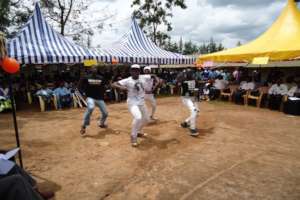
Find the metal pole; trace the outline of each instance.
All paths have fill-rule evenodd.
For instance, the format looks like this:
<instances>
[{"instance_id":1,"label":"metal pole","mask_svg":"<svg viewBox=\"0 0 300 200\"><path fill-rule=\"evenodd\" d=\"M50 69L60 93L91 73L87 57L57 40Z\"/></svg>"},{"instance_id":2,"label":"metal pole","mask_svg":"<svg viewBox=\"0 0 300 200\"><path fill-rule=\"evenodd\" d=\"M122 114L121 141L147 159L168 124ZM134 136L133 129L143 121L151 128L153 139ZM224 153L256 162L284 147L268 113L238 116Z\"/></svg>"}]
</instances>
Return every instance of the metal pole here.
<instances>
[{"instance_id":1,"label":"metal pole","mask_svg":"<svg viewBox=\"0 0 300 200\"><path fill-rule=\"evenodd\" d=\"M19 154L19 160L21 168L23 168L22 155L20 145L19 135L17 122L16 115L15 101L13 91L12 84L11 75L8 75L9 85L9 92L10 98L12 105L12 110L13 118L15 133L16 138L17 146L19 149L18 156Z\"/></svg>"}]
</instances>

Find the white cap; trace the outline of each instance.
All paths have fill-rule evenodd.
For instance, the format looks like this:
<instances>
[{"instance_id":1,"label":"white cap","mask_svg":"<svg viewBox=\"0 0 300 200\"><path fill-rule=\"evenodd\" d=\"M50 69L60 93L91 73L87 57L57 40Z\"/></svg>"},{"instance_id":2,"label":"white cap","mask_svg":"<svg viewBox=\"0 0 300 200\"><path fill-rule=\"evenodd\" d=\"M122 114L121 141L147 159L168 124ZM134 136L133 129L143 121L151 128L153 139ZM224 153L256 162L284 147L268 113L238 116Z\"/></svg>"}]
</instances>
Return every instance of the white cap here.
<instances>
[{"instance_id":1,"label":"white cap","mask_svg":"<svg viewBox=\"0 0 300 200\"><path fill-rule=\"evenodd\" d=\"M131 69L140 69L140 65L136 64L132 64L134 65L131 65Z\"/></svg>"},{"instance_id":2,"label":"white cap","mask_svg":"<svg viewBox=\"0 0 300 200\"><path fill-rule=\"evenodd\" d=\"M148 70L151 72L151 67L150 66L146 66L145 68L144 66L144 73L147 69Z\"/></svg>"}]
</instances>

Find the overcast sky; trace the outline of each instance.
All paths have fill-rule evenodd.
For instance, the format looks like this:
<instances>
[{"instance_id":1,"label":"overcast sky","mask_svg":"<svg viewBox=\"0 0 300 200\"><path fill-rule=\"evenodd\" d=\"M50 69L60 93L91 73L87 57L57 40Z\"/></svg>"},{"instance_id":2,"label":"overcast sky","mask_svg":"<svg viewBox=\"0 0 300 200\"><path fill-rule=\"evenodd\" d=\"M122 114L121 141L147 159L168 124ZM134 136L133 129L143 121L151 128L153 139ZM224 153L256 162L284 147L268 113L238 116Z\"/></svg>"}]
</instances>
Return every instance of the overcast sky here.
<instances>
[{"instance_id":1,"label":"overcast sky","mask_svg":"<svg viewBox=\"0 0 300 200\"><path fill-rule=\"evenodd\" d=\"M174 9L174 16L171 20L173 26L173 30L170 34L174 40L178 40L181 36L186 41L191 40L200 44L209 40L211 36L217 41L223 43L227 48L235 46L238 41L245 43L254 39L269 27L279 15L286 3L286 0L185 0L188 8L184 10L180 9ZM114 13L115 17L105 23L104 29L100 34L96 34L93 39L93 46L99 45L104 46L117 40L129 29L130 19L132 9L130 6L132 0L95 0L95 2L90 8L89 13L97 13L101 16L100 10L104 8L106 13Z\"/></svg>"}]
</instances>

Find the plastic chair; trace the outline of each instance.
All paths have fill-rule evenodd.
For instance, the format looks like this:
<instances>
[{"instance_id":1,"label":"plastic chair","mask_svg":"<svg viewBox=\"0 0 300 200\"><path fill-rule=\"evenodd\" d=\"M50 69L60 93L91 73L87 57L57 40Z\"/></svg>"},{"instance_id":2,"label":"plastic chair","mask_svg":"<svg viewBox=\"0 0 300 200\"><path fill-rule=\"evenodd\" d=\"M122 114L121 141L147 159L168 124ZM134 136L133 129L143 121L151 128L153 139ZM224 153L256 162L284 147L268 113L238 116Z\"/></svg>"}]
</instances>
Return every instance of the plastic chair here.
<instances>
[{"instance_id":1,"label":"plastic chair","mask_svg":"<svg viewBox=\"0 0 300 200\"><path fill-rule=\"evenodd\" d=\"M239 86L237 85L230 85L229 88L230 92L226 92L224 91L229 89L228 88L221 91L220 98L223 97L228 97L228 99L231 103L232 99L233 93L237 90Z\"/></svg>"},{"instance_id":2,"label":"plastic chair","mask_svg":"<svg viewBox=\"0 0 300 200\"><path fill-rule=\"evenodd\" d=\"M256 102L257 109L258 108L260 108L263 96L263 95L268 93L269 87L260 87L259 89L258 87L259 95L260 96L255 96L251 95L251 93L249 90L248 93L245 97L245 106L248 106L249 99L255 100Z\"/></svg>"},{"instance_id":3,"label":"plastic chair","mask_svg":"<svg viewBox=\"0 0 300 200\"><path fill-rule=\"evenodd\" d=\"M46 104L43 98L41 97L43 96L38 96L39 101L40 105L40 108L41 112L45 112L46 108ZM51 102L53 102L55 110L59 109L58 108L57 102L57 98L54 94L52 98L51 97Z\"/></svg>"}]
</instances>

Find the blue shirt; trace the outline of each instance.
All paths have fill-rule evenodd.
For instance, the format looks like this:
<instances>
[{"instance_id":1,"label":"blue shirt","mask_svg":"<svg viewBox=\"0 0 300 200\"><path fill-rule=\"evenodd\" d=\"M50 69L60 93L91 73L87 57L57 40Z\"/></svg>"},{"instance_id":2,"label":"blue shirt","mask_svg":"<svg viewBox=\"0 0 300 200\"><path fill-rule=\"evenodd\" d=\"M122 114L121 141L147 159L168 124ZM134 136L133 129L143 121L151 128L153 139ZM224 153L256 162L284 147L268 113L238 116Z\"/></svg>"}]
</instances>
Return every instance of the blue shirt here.
<instances>
[{"instance_id":1,"label":"blue shirt","mask_svg":"<svg viewBox=\"0 0 300 200\"><path fill-rule=\"evenodd\" d=\"M53 93L51 89L39 89L41 90L37 91L36 95L41 96L51 96Z\"/></svg>"},{"instance_id":2,"label":"blue shirt","mask_svg":"<svg viewBox=\"0 0 300 200\"><path fill-rule=\"evenodd\" d=\"M71 94L70 93L70 92L67 88L63 87L59 87L54 90L54 94L57 96L63 96Z\"/></svg>"}]
</instances>

